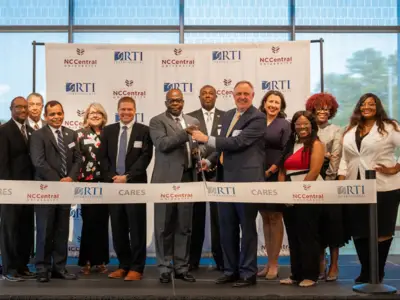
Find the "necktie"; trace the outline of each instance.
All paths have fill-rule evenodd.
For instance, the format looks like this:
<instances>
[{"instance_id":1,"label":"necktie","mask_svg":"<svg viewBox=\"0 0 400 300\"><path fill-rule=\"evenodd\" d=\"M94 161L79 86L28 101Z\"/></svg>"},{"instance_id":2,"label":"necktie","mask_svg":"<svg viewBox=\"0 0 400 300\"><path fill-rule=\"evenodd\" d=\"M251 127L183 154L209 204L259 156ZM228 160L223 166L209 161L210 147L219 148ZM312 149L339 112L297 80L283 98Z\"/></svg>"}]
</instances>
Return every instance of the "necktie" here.
<instances>
[{"instance_id":1,"label":"necktie","mask_svg":"<svg viewBox=\"0 0 400 300\"><path fill-rule=\"evenodd\" d=\"M187 143L186 142L184 149L184 165L185 169L188 169L189 165L189 159L188 155L189 155ZM177 127L183 130L183 128L180 121L180 118L176 117L175 120Z\"/></svg>"},{"instance_id":2,"label":"necktie","mask_svg":"<svg viewBox=\"0 0 400 300\"><path fill-rule=\"evenodd\" d=\"M231 122L231 123L226 134L226 137L228 137L231 133L234 127L238 121L240 117L240 112L236 112L236 115L235 116ZM223 153L222 151L220 158L220 163L223 164Z\"/></svg>"},{"instance_id":3,"label":"necktie","mask_svg":"<svg viewBox=\"0 0 400 300\"><path fill-rule=\"evenodd\" d=\"M29 142L28 141L26 130L26 129L25 125L22 125L21 128L21 132L23 136L25 143Z\"/></svg>"},{"instance_id":4,"label":"necktie","mask_svg":"<svg viewBox=\"0 0 400 300\"><path fill-rule=\"evenodd\" d=\"M127 126L123 126L122 129L123 129L122 133L120 137L119 147L118 156L117 162L116 171L119 175L124 175L125 173L125 164L127 148Z\"/></svg>"},{"instance_id":5,"label":"necktie","mask_svg":"<svg viewBox=\"0 0 400 300\"><path fill-rule=\"evenodd\" d=\"M61 173L62 177L65 177L67 174L67 169L66 154L66 150L64 142L63 137L60 130L56 130L57 136L57 142L60 153L61 159Z\"/></svg>"},{"instance_id":6,"label":"necktie","mask_svg":"<svg viewBox=\"0 0 400 300\"><path fill-rule=\"evenodd\" d=\"M34 129L36 130L40 129L39 128L38 124L36 123L35 122Z\"/></svg>"},{"instance_id":7,"label":"necktie","mask_svg":"<svg viewBox=\"0 0 400 300\"><path fill-rule=\"evenodd\" d=\"M212 120L212 118L213 112L206 112L207 118L206 122L211 122Z\"/></svg>"},{"instance_id":8,"label":"necktie","mask_svg":"<svg viewBox=\"0 0 400 300\"><path fill-rule=\"evenodd\" d=\"M210 136L211 135L212 127L212 123L213 119L212 121L213 112L208 112L210 111L206 112L206 116L207 116L206 120L206 124L207 132Z\"/></svg>"}]
</instances>

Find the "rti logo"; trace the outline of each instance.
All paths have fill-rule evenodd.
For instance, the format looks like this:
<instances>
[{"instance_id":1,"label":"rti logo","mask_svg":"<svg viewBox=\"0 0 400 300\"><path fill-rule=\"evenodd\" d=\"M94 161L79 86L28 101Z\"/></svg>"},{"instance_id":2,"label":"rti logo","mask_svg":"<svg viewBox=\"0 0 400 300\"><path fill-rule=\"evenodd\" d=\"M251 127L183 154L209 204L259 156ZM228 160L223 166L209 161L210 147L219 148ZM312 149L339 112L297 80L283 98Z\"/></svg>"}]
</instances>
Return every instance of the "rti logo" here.
<instances>
[{"instance_id":1,"label":"rti logo","mask_svg":"<svg viewBox=\"0 0 400 300\"><path fill-rule=\"evenodd\" d=\"M103 194L102 193L102 187L75 187L74 194L74 198L89 198L93 199L98 198L102 198Z\"/></svg>"},{"instance_id":2,"label":"rti logo","mask_svg":"<svg viewBox=\"0 0 400 300\"><path fill-rule=\"evenodd\" d=\"M74 67L78 68L97 67L97 60L95 59L91 59L89 58L83 59L83 57L85 53L85 49L83 48L77 48L76 51L76 55L78 55L78 57L77 58L74 54L75 57L65 57L64 60L64 67L68 67L69 68Z\"/></svg>"},{"instance_id":3,"label":"rti logo","mask_svg":"<svg viewBox=\"0 0 400 300\"><path fill-rule=\"evenodd\" d=\"M66 93L76 95L95 95L96 93L96 87L95 83L91 82L67 82L65 87Z\"/></svg>"},{"instance_id":4,"label":"rti logo","mask_svg":"<svg viewBox=\"0 0 400 300\"><path fill-rule=\"evenodd\" d=\"M139 51L114 51L114 63L117 64L126 63L131 64L142 63L143 61L143 52Z\"/></svg>"},{"instance_id":5,"label":"rti logo","mask_svg":"<svg viewBox=\"0 0 400 300\"><path fill-rule=\"evenodd\" d=\"M113 90L113 99L117 101L123 97L131 97L135 99L136 100L141 99L145 99L146 97L146 90L138 89L136 86L134 81L130 79L125 79L127 80L124 80L123 84L120 88Z\"/></svg>"},{"instance_id":6,"label":"rti logo","mask_svg":"<svg viewBox=\"0 0 400 300\"><path fill-rule=\"evenodd\" d=\"M135 122L142 123L144 123L144 113L140 113L136 112L135 117ZM119 122L120 121L120 117L119 117L118 113L115 113L115 122Z\"/></svg>"},{"instance_id":7,"label":"rti logo","mask_svg":"<svg viewBox=\"0 0 400 300\"><path fill-rule=\"evenodd\" d=\"M241 51L239 50L225 50L223 51L212 51L212 61L220 63L223 62L227 63L228 62L237 62L241 60Z\"/></svg>"},{"instance_id":8,"label":"rti logo","mask_svg":"<svg viewBox=\"0 0 400 300\"><path fill-rule=\"evenodd\" d=\"M272 80L270 81L262 81L261 86L262 90L265 91L269 91L274 90L276 91L287 92L291 91L291 80Z\"/></svg>"},{"instance_id":9,"label":"rti logo","mask_svg":"<svg viewBox=\"0 0 400 300\"><path fill-rule=\"evenodd\" d=\"M179 60L178 58L172 58L168 57L161 60L161 67L166 68L175 68L194 67L195 65L195 61L194 57L184 57L182 48L176 48L172 51L175 56L179 56Z\"/></svg>"},{"instance_id":10,"label":"rti logo","mask_svg":"<svg viewBox=\"0 0 400 300\"><path fill-rule=\"evenodd\" d=\"M293 56L284 56L280 54L281 47L279 46L273 46L271 47L271 51L272 57L271 55L262 57L259 58L259 64L262 65L277 65L292 64L293 60Z\"/></svg>"},{"instance_id":11,"label":"rti logo","mask_svg":"<svg viewBox=\"0 0 400 300\"><path fill-rule=\"evenodd\" d=\"M167 92L172 89L179 89L184 93L192 93L193 91L193 83L184 82L176 83L170 83L166 82L168 83L164 83L164 92Z\"/></svg>"},{"instance_id":12,"label":"rti logo","mask_svg":"<svg viewBox=\"0 0 400 300\"><path fill-rule=\"evenodd\" d=\"M226 197L234 197L236 196L235 187L207 187L208 194L209 196Z\"/></svg>"},{"instance_id":13,"label":"rti logo","mask_svg":"<svg viewBox=\"0 0 400 300\"><path fill-rule=\"evenodd\" d=\"M82 211L80 207L79 206L75 208L72 208L71 206L70 213L70 217L72 217L74 219L81 219L82 215Z\"/></svg>"},{"instance_id":14,"label":"rti logo","mask_svg":"<svg viewBox=\"0 0 400 300\"><path fill-rule=\"evenodd\" d=\"M349 186L338 186L337 189L338 196L339 198L356 197L365 197L365 189L364 185L351 185Z\"/></svg>"},{"instance_id":15,"label":"rti logo","mask_svg":"<svg viewBox=\"0 0 400 300\"><path fill-rule=\"evenodd\" d=\"M223 87L216 90L217 95L223 98L231 98L233 94L232 80L227 78L225 80L224 78L222 82L223 86Z\"/></svg>"}]
</instances>

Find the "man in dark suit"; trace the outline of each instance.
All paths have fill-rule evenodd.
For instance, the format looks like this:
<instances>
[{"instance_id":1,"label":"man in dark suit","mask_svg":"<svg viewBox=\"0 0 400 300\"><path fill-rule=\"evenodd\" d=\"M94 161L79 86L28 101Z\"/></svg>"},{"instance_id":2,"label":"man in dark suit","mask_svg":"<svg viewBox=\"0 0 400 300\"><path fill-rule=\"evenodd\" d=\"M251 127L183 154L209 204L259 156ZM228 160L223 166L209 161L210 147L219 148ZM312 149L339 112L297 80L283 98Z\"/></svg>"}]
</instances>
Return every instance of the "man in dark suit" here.
<instances>
[{"instance_id":1,"label":"man in dark suit","mask_svg":"<svg viewBox=\"0 0 400 300\"><path fill-rule=\"evenodd\" d=\"M196 164L195 157L192 152L195 147L189 133L198 125L200 121L182 113L184 105L183 93L178 89L172 89L167 92L165 104L168 110L154 117L150 121L150 132L151 138L155 147L155 163L152 178L152 183L163 183L192 182L197 180ZM192 213L193 203L187 202L185 203L171 203L167 204L159 203L155 203L155 213L154 220L157 262L160 272L160 283L169 283L171 280L171 274L174 270L175 278L190 282L195 282L195 278L188 271L188 264L192 223ZM171 266L171 260L173 260L173 266Z\"/></svg>"},{"instance_id":2,"label":"man in dark suit","mask_svg":"<svg viewBox=\"0 0 400 300\"><path fill-rule=\"evenodd\" d=\"M151 160L153 151L153 146L150 138L148 126L135 122L136 104L134 99L129 97L122 97L118 103L118 111L120 122L105 127L101 137L100 156L102 171L106 182L115 183L147 183L147 174L146 170ZM119 268L115 271L109 274L108 278L124 278L125 281L132 281L141 280L145 265L146 255L146 204L110 204L109 209L110 213L114 248L116 252L119 262ZM121 189L130 189L124 185L121 185ZM132 196L141 196L132 194Z\"/></svg>"},{"instance_id":3,"label":"man in dark suit","mask_svg":"<svg viewBox=\"0 0 400 300\"><path fill-rule=\"evenodd\" d=\"M206 85L201 88L199 97L202 108L188 114L200 121L199 130L207 135L218 136L221 129L221 121L225 112L220 110L215 107L217 96L215 88L209 85ZM193 208L192 231L189 261L189 270L194 270L198 269L201 257L205 233L206 207L206 202L195 202ZM218 210L216 202L210 202L211 245L213 257L216 263L216 270L223 271L223 255L220 240L220 235L218 217ZM216 168L205 170L205 179L208 181L215 181L216 177ZM211 160L215 148L207 147L204 156L207 159ZM202 180L202 174L198 173L198 180Z\"/></svg>"},{"instance_id":4,"label":"man in dark suit","mask_svg":"<svg viewBox=\"0 0 400 300\"><path fill-rule=\"evenodd\" d=\"M264 182L265 143L263 138L266 125L266 116L257 110L252 104L254 96L254 89L251 83L247 81L242 81L237 83L234 89L234 97L237 108L227 111L222 121L222 129L219 137L207 136L197 130L192 133L193 139L205 143L209 146L215 147L217 155L210 161L202 160L202 167L206 169L214 164L218 164L217 175L217 180L227 182ZM249 203L218 203L219 218L221 231L221 242L224 255L224 275L216 280L217 285L232 282L234 287L242 287L256 284L257 262L257 234L255 221L258 210L257 205ZM242 236L240 240L240 227L242 231Z\"/></svg>"},{"instance_id":5,"label":"man in dark suit","mask_svg":"<svg viewBox=\"0 0 400 300\"><path fill-rule=\"evenodd\" d=\"M30 126L32 129L37 130L41 128L46 125L46 121L41 119L42 111L44 106L44 102L43 97L41 94L37 93L32 93L27 96L28 105L28 117L26 120L26 125Z\"/></svg>"},{"instance_id":6,"label":"man in dark suit","mask_svg":"<svg viewBox=\"0 0 400 300\"><path fill-rule=\"evenodd\" d=\"M1 223L0 227L1 239L1 250L3 266L3 279L11 281L22 281L25 279L35 278L35 274L29 272L27 265L29 262L31 245L33 244L34 236L34 210L33 205L19 204L3 204L1 207ZM31 160L29 149L29 141L32 133L32 129L24 124L28 115L28 102L22 97L17 97L12 100L10 109L12 117L7 123L0 127L0 180L33 180L34 170Z\"/></svg>"},{"instance_id":7,"label":"man in dark suit","mask_svg":"<svg viewBox=\"0 0 400 300\"><path fill-rule=\"evenodd\" d=\"M82 158L76 144L77 140L77 133L63 126L64 112L62 105L57 101L48 101L45 107L45 116L47 125L36 131L32 135L30 146L32 162L36 170L35 175L35 179L41 181L50 181L71 182L76 181L78 176L80 165ZM51 271L53 278L68 279L76 279L76 275L68 273L65 267L67 259L70 210L70 205L61 204L55 205L35 205L36 219L36 258L37 280L40 282L49 282L49 271Z\"/></svg>"}]
</instances>

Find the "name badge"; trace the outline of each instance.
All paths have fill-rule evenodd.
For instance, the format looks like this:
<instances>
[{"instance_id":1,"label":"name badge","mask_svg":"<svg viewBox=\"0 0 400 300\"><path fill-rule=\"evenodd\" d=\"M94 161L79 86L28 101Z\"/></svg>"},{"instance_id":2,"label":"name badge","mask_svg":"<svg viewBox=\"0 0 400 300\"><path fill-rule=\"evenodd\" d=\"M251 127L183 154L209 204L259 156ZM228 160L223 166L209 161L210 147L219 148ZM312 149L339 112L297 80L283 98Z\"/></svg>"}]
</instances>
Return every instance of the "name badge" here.
<instances>
[{"instance_id":1,"label":"name badge","mask_svg":"<svg viewBox=\"0 0 400 300\"><path fill-rule=\"evenodd\" d=\"M221 131L221 129L219 127L217 130L217 134L220 135Z\"/></svg>"},{"instance_id":2,"label":"name badge","mask_svg":"<svg viewBox=\"0 0 400 300\"><path fill-rule=\"evenodd\" d=\"M84 139L84 145L95 144L95 140L91 139Z\"/></svg>"},{"instance_id":3,"label":"name badge","mask_svg":"<svg viewBox=\"0 0 400 300\"><path fill-rule=\"evenodd\" d=\"M143 144L143 142L141 141L135 141L133 147L136 148L142 148Z\"/></svg>"},{"instance_id":4,"label":"name badge","mask_svg":"<svg viewBox=\"0 0 400 300\"><path fill-rule=\"evenodd\" d=\"M74 147L75 147L75 142L73 142L68 145L68 146L70 149Z\"/></svg>"},{"instance_id":5,"label":"name badge","mask_svg":"<svg viewBox=\"0 0 400 300\"><path fill-rule=\"evenodd\" d=\"M232 138L233 137L239 136L242 130L234 130L232 134Z\"/></svg>"}]
</instances>

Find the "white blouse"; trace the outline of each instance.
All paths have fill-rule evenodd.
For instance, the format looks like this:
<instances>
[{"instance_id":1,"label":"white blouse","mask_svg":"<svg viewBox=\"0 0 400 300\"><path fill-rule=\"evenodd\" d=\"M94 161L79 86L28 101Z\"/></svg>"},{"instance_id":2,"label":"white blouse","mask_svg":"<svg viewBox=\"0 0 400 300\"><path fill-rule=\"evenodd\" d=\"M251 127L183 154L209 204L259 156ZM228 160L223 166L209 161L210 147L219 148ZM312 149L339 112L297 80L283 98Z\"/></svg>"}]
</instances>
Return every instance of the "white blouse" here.
<instances>
[{"instance_id":1,"label":"white blouse","mask_svg":"<svg viewBox=\"0 0 400 300\"><path fill-rule=\"evenodd\" d=\"M359 170L361 179L365 179L365 171L375 169L379 163L391 168L397 164L395 163L400 163L400 157L396 162L395 153L396 148L400 146L400 131L396 131L391 124L385 123L385 129L387 133L380 134L376 122L368 134L362 140L360 151L358 150L355 138L357 127L353 128L344 135L342 156L339 167L338 174L344 176L348 180L356 180L358 172ZM377 191L390 191L400 189L400 173L393 175L387 175L377 172L376 177Z\"/></svg>"}]
</instances>

